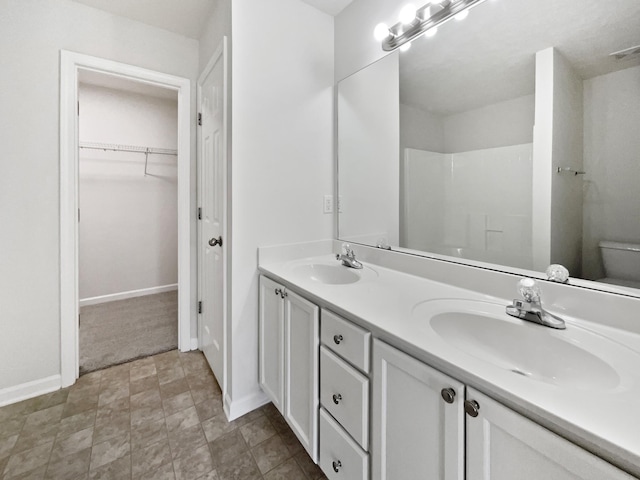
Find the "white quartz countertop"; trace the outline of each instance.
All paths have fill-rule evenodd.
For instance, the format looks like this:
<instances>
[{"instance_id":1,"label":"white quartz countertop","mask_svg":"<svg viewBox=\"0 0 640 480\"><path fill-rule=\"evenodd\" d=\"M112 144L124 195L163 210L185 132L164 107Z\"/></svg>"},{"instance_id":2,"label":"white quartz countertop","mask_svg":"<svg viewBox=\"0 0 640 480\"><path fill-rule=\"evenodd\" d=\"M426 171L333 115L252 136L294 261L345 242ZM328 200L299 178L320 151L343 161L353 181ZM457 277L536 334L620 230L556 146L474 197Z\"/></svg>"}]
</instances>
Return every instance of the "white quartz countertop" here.
<instances>
[{"instance_id":1,"label":"white quartz countertop","mask_svg":"<svg viewBox=\"0 0 640 480\"><path fill-rule=\"evenodd\" d=\"M351 270L361 278L354 283L333 285L313 280L301 265L339 265L332 254L292 260L260 262L261 272L295 290L321 306L330 309L369 330L377 337L497 400L640 478L640 345L631 341L619 342L620 337L627 339L624 332L561 314L567 323L567 330L549 331L550 335L563 341L563 335L581 334L571 341L579 348L583 338L606 337L604 343L611 347L604 357L620 373L618 381L596 386L580 383L579 378L587 378L590 372L580 372L576 381L559 379L557 383L523 376L453 346L428 326L430 316L447 310L446 305L463 305L475 302L501 312L512 299L494 297L368 263L363 270ZM542 329L548 328L527 323L524 328ZM582 348L589 349L588 341ZM456 299L458 303L445 300Z\"/></svg>"}]
</instances>

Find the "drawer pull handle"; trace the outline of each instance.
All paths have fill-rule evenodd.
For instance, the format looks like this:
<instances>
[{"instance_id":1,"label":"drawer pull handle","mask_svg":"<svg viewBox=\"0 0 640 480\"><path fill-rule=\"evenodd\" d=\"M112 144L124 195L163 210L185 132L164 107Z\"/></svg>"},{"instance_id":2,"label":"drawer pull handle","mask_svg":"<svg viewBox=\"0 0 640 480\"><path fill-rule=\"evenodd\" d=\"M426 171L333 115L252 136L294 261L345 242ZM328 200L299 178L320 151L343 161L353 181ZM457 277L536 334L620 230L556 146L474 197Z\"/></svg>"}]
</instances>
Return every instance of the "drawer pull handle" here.
<instances>
[{"instance_id":1,"label":"drawer pull handle","mask_svg":"<svg viewBox=\"0 0 640 480\"><path fill-rule=\"evenodd\" d=\"M446 403L452 404L454 402L455 398L455 392L456 391L451 388L445 388L441 390L441 395L443 399Z\"/></svg>"},{"instance_id":2,"label":"drawer pull handle","mask_svg":"<svg viewBox=\"0 0 640 480\"><path fill-rule=\"evenodd\" d=\"M332 465L334 472L338 473L340 468L342 467L341 461L337 460L339 461L334 461L333 460Z\"/></svg>"},{"instance_id":3,"label":"drawer pull handle","mask_svg":"<svg viewBox=\"0 0 640 480\"><path fill-rule=\"evenodd\" d=\"M342 399L342 395L340 394L334 394L333 397L333 401L337 406L339 403Z\"/></svg>"},{"instance_id":4,"label":"drawer pull handle","mask_svg":"<svg viewBox=\"0 0 640 480\"><path fill-rule=\"evenodd\" d=\"M464 403L464 409L466 413L470 416L474 418L478 416L480 407L477 401L473 400L466 400Z\"/></svg>"},{"instance_id":5,"label":"drawer pull handle","mask_svg":"<svg viewBox=\"0 0 640 480\"><path fill-rule=\"evenodd\" d=\"M335 344L339 345L343 340L343 336L341 335L334 335L333 339L335 343Z\"/></svg>"}]
</instances>

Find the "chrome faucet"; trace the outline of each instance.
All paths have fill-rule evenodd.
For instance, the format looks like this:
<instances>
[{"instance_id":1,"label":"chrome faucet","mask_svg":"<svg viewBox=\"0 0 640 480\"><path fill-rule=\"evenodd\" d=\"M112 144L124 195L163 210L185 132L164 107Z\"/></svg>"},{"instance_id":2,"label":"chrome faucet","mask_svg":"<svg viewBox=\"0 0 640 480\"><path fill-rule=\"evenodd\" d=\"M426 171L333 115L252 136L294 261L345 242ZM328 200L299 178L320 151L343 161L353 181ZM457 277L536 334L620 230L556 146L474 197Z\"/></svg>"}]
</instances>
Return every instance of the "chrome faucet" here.
<instances>
[{"instance_id":1,"label":"chrome faucet","mask_svg":"<svg viewBox=\"0 0 640 480\"><path fill-rule=\"evenodd\" d=\"M513 304L506 307L506 313L514 317L556 329L565 329L566 327L564 320L544 310L541 303L541 292L535 280L528 278L524 278L518 284L518 292L523 296L524 300L514 299Z\"/></svg>"},{"instance_id":2,"label":"chrome faucet","mask_svg":"<svg viewBox=\"0 0 640 480\"><path fill-rule=\"evenodd\" d=\"M356 260L354 251L348 243L343 243L342 247L344 254L336 254L336 259L342 262L342 265L348 267L356 269L362 269L363 267L362 263Z\"/></svg>"}]
</instances>

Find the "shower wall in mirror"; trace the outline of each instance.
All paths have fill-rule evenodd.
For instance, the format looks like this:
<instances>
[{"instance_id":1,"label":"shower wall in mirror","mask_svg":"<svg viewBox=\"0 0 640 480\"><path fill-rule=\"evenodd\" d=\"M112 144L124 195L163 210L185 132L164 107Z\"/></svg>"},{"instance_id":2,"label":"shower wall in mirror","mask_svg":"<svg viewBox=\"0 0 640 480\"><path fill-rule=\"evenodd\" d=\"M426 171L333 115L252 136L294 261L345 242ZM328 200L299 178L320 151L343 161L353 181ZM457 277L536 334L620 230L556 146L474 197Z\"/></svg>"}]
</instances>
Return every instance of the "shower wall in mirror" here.
<instances>
[{"instance_id":1,"label":"shower wall in mirror","mask_svg":"<svg viewBox=\"0 0 640 480\"><path fill-rule=\"evenodd\" d=\"M541 272L551 263L565 264L573 277L622 285L621 293L640 294L640 277L628 272L605 271L600 244L611 240L619 246L640 245L640 15L638 0L598 1L594 0L512 0L482 3L462 22L448 22L434 36L417 38L408 52L395 52L338 83L338 179L342 210L339 215L339 238L370 245L386 244L411 253L420 252L475 265ZM630 54L610 55L631 48Z\"/></svg>"}]
</instances>

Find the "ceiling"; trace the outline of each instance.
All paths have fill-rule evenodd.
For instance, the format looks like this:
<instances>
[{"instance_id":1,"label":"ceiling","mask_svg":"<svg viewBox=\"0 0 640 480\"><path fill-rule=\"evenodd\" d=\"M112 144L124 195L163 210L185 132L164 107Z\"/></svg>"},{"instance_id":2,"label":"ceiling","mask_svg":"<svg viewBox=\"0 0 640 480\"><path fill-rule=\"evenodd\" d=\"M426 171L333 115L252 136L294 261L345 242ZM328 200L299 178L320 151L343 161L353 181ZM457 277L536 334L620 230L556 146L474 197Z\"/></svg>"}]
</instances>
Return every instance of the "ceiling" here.
<instances>
[{"instance_id":1,"label":"ceiling","mask_svg":"<svg viewBox=\"0 0 640 480\"><path fill-rule=\"evenodd\" d=\"M117 15L170 31L189 38L199 39L208 20L215 9L217 0L73 0L73 1ZM305 3L333 16L338 14L354 0L301 0Z\"/></svg>"},{"instance_id":2,"label":"ceiling","mask_svg":"<svg viewBox=\"0 0 640 480\"><path fill-rule=\"evenodd\" d=\"M302 0L303 2L316 8L321 11L333 16L337 15L354 0Z\"/></svg>"},{"instance_id":3,"label":"ceiling","mask_svg":"<svg viewBox=\"0 0 640 480\"><path fill-rule=\"evenodd\" d=\"M401 103L413 105L436 114L449 115L534 93L536 52L553 46L567 59L579 76L585 79L640 64L640 55L616 61L610 53L640 44L640 2L636 0L618 0L611 2L596 0L504 0L485 2L472 9L467 19L460 21L451 21L440 27L433 38L422 37L415 40L408 51L400 54L400 67Z\"/></svg>"}]
</instances>

